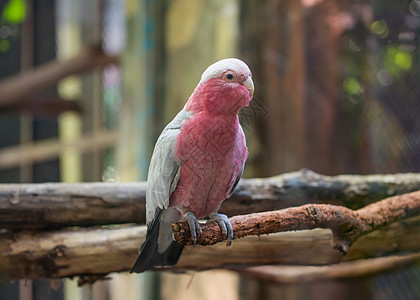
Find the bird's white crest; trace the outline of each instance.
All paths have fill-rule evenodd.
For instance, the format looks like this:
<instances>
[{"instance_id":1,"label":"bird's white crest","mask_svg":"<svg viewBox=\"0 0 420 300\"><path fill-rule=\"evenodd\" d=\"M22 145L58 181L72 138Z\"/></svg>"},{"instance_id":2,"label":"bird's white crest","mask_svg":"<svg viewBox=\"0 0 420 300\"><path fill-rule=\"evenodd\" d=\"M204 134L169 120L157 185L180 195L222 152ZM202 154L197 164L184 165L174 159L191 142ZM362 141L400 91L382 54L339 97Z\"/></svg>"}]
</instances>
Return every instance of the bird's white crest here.
<instances>
[{"instance_id":1,"label":"bird's white crest","mask_svg":"<svg viewBox=\"0 0 420 300\"><path fill-rule=\"evenodd\" d=\"M205 70L201 77L200 83L204 83L213 78L220 78L226 70L231 70L237 73L241 73L250 74L251 72L248 66L242 61L236 58L229 58L225 59L222 59L211 65Z\"/></svg>"}]
</instances>

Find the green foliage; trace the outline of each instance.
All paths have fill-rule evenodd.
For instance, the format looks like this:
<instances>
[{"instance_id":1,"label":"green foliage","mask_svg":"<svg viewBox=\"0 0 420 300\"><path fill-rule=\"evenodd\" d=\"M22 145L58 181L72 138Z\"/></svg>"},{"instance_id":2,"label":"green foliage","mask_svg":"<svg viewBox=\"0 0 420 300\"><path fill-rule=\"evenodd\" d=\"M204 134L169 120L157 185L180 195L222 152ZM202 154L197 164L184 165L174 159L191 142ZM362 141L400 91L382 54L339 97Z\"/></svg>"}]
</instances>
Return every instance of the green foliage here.
<instances>
[{"instance_id":1,"label":"green foliage","mask_svg":"<svg viewBox=\"0 0 420 300\"><path fill-rule=\"evenodd\" d=\"M356 78L352 77L348 77L344 80L343 85L343 89L347 94L352 95L360 95L363 91L363 89L360 83Z\"/></svg>"},{"instance_id":2,"label":"green foliage","mask_svg":"<svg viewBox=\"0 0 420 300\"><path fill-rule=\"evenodd\" d=\"M0 24L9 27L16 27L20 24L23 23L27 15L27 5L25 0L9 0L9 2L5 5L1 14L0 20ZM0 38L0 53L4 53L10 50L11 45L10 36L11 35L7 35Z\"/></svg>"},{"instance_id":3,"label":"green foliage","mask_svg":"<svg viewBox=\"0 0 420 300\"><path fill-rule=\"evenodd\" d=\"M26 17L27 13L27 9L26 4L24 0L10 0L6 6L4 8L2 14L2 21L6 23L13 24L15 24L22 23Z\"/></svg>"},{"instance_id":4,"label":"green foliage","mask_svg":"<svg viewBox=\"0 0 420 300\"><path fill-rule=\"evenodd\" d=\"M381 38L384 38L388 36L390 32L387 23L383 20L377 20L371 24L370 29L372 33Z\"/></svg>"},{"instance_id":5,"label":"green foliage","mask_svg":"<svg viewBox=\"0 0 420 300\"><path fill-rule=\"evenodd\" d=\"M401 75L400 74L405 71L409 71L412 67L413 58L412 53L406 50L400 48L394 45L391 45L386 47L386 54L384 64L385 67L388 72L395 76Z\"/></svg>"},{"instance_id":6,"label":"green foliage","mask_svg":"<svg viewBox=\"0 0 420 300\"><path fill-rule=\"evenodd\" d=\"M10 41L7 39L0 39L0 52L7 52L10 48Z\"/></svg>"}]
</instances>

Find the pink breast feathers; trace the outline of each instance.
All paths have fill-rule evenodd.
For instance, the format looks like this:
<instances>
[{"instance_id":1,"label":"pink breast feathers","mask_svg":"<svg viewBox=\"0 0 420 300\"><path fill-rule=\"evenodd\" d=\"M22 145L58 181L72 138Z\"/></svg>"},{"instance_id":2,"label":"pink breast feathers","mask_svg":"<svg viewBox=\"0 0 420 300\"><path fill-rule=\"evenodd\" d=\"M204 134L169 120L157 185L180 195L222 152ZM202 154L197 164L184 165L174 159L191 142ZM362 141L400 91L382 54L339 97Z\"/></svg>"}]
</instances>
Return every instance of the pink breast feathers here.
<instances>
[{"instance_id":1,"label":"pink breast feathers","mask_svg":"<svg viewBox=\"0 0 420 300\"><path fill-rule=\"evenodd\" d=\"M175 147L175 157L182 162L180 177L177 187L170 199L170 206L176 206L182 213L190 211L194 213L197 218L202 218L217 210L226 197L240 173L247 155L247 149L245 143L245 138L241 129L236 115L219 117L203 112L195 114L193 118L186 121L177 139Z\"/></svg>"}]
</instances>

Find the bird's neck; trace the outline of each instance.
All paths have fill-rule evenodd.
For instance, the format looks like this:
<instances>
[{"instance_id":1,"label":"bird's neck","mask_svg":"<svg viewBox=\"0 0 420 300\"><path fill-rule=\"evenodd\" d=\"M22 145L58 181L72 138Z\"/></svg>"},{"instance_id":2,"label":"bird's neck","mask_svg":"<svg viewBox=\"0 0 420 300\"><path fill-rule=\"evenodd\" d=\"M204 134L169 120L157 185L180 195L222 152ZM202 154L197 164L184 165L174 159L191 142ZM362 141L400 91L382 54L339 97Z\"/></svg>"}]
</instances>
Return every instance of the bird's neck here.
<instances>
[{"instance_id":1,"label":"bird's neck","mask_svg":"<svg viewBox=\"0 0 420 300\"><path fill-rule=\"evenodd\" d=\"M249 100L245 99L243 91L234 88L230 88L220 79L214 79L204 83L200 83L196 88L190 97L185 107L185 111L190 111L194 113L205 112L213 115L228 116L236 116L240 108L248 104Z\"/></svg>"}]
</instances>

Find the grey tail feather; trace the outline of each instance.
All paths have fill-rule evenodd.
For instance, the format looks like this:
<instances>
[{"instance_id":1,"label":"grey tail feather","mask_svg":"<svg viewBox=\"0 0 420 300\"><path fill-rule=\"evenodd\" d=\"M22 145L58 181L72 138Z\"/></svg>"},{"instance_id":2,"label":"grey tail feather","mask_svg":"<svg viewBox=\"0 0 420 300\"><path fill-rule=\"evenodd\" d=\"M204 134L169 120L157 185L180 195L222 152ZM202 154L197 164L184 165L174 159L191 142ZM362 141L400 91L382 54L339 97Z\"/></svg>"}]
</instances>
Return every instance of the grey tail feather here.
<instances>
[{"instance_id":1,"label":"grey tail feather","mask_svg":"<svg viewBox=\"0 0 420 300\"><path fill-rule=\"evenodd\" d=\"M160 254L158 252L158 247L157 240L158 242L160 224L159 220L161 211L159 211L156 215L155 219L148 225L148 228L145 242L142 245L140 249L140 253L130 272L141 273L155 266L172 266L176 264L183 250L183 246L174 241L170 245L166 251Z\"/></svg>"}]
</instances>

